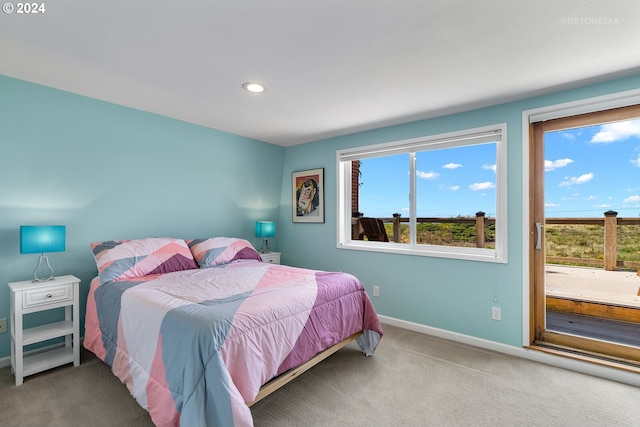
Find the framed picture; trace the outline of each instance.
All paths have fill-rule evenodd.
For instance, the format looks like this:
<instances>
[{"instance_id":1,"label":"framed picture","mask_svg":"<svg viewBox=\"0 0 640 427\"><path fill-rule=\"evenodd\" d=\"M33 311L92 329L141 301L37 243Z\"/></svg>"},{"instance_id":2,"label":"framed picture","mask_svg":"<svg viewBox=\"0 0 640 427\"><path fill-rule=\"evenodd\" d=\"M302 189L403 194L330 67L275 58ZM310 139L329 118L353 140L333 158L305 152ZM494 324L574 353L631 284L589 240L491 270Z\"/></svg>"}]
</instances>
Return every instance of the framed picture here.
<instances>
[{"instance_id":1,"label":"framed picture","mask_svg":"<svg viewBox=\"0 0 640 427\"><path fill-rule=\"evenodd\" d=\"M324 223L324 168L318 168L309 170L292 172L292 212L293 222L316 223Z\"/></svg>"}]
</instances>

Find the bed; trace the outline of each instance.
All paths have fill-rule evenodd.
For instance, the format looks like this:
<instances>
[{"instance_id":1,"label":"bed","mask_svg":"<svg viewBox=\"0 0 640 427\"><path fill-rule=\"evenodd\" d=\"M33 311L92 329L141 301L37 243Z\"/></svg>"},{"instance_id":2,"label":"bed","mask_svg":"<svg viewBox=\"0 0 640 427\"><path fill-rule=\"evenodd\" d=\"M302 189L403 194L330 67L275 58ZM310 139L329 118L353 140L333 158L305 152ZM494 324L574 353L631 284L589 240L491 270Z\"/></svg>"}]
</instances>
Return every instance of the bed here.
<instances>
[{"instance_id":1,"label":"bed","mask_svg":"<svg viewBox=\"0 0 640 427\"><path fill-rule=\"evenodd\" d=\"M382 335L380 322L362 284L352 275L340 272L326 272L265 263L249 242L242 239L218 237L192 240L160 238L98 242L91 244L99 275L91 282L86 311L84 346L111 367L113 373L123 382L140 405L146 409L157 426L253 426L250 405L287 382L354 339L367 357L372 355Z\"/></svg>"}]
</instances>

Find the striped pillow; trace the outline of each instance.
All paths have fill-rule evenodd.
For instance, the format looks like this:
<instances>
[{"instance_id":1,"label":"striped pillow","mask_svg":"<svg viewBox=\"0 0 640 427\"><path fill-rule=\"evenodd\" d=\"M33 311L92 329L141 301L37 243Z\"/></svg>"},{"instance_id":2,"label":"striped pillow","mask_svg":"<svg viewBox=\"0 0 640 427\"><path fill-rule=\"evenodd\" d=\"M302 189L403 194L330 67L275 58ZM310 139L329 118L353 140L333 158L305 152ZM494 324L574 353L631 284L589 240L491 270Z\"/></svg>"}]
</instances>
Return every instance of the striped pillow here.
<instances>
[{"instance_id":1,"label":"striped pillow","mask_svg":"<svg viewBox=\"0 0 640 427\"><path fill-rule=\"evenodd\" d=\"M221 237L216 237L212 238L187 240L188 245L197 262L201 268L207 268L226 264L239 259L252 259L261 260L260 255L247 240L235 238Z\"/></svg>"},{"instance_id":2,"label":"striped pillow","mask_svg":"<svg viewBox=\"0 0 640 427\"><path fill-rule=\"evenodd\" d=\"M159 274L198 268L192 254L184 240L169 238L148 238L135 240L117 240L91 243L90 246L96 261L101 284L154 274Z\"/></svg>"}]
</instances>

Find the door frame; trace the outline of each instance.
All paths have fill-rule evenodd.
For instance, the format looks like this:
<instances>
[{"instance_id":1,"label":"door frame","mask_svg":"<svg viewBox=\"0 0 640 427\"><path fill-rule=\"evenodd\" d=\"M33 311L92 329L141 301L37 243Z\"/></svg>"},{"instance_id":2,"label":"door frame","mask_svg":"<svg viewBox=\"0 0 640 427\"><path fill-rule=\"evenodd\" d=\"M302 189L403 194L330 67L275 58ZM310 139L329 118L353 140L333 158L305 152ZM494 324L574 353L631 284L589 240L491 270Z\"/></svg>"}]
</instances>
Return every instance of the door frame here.
<instances>
[{"instance_id":1,"label":"door frame","mask_svg":"<svg viewBox=\"0 0 640 427\"><path fill-rule=\"evenodd\" d=\"M534 324L534 313L532 309L534 297L532 284L534 271L532 271L533 259L534 254L532 250L536 236L533 218L532 193L534 189L530 182L531 172L530 168L533 144L533 132L531 123L568 117L582 114L598 112L606 110L640 104L640 88L616 93L557 104L549 105L523 111L521 124L522 136L522 224L522 284L523 304L522 308L523 318L522 343L523 347L531 347L535 337Z\"/></svg>"},{"instance_id":2,"label":"door frame","mask_svg":"<svg viewBox=\"0 0 640 427\"><path fill-rule=\"evenodd\" d=\"M535 226L534 247L530 246L531 255L530 259L533 264L531 279L532 311L531 346L539 346L580 353L601 358L618 363L629 364L640 368L640 351L637 347L547 330L546 325L546 291L545 287L546 271L546 262L544 248L545 237L544 230L545 217L544 208L545 197L544 182L545 176L544 165L545 133L549 132L580 128L613 122L640 118L640 104L610 109L566 117L537 122L530 124L532 140L530 151L530 160L531 182L536 183L532 187L530 221L529 228L534 231L534 224L543 224L542 227Z\"/></svg>"}]
</instances>

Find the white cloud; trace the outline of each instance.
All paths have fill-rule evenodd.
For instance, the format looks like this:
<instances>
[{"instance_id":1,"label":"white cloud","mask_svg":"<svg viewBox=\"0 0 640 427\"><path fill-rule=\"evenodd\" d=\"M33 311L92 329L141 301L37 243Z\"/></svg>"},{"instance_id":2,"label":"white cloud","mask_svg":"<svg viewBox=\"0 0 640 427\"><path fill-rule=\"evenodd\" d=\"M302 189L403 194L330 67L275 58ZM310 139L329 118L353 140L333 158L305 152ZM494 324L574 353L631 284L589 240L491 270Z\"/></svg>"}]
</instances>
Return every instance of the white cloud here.
<instances>
[{"instance_id":1,"label":"white cloud","mask_svg":"<svg viewBox=\"0 0 640 427\"><path fill-rule=\"evenodd\" d=\"M561 205L553 203L545 203L544 207L560 207Z\"/></svg>"},{"instance_id":2,"label":"white cloud","mask_svg":"<svg viewBox=\"0 0 640 427\"><path fill-rule=\"evenodd\" d=\"M584 174L578 177L565 177L565 181L561 182L558 186L567 186L583 184L588 182L592 180L594 176L594 174L590 172L591 173Z\"/></svg>"},{"instance_id":3,"label":"white cloud","mask_svg":"<svg viewBox=\"0 0 640 427\"><path fill-rule=\"evenodd\" d=\"M577 198L573 195L569 195L571 196L565 196L561 197L561 200L574 200Z\"/></svg>"},{"instance_id":4,"label":"white cloud","mask_svg":"<svg viewBox=\"0 0 640 427\"><path fill-rule=\"evenodd\" d=\"M598 205L594 205L595 208L600 208L607 209L611 207L610 205L606 204L602 204Z\"/></svg>"},{"instance_id":5,"label":"white cloud","mask_svg":"<svg viewBox=\"0 0 640 427\"><path fill-rule=\"evenodd\" d=\"M631 159L630 162L635 166L640 167L640 154L639 154L637 159Z\"/></svg>"},{"instance_id":6,"label":"white cloud","mask_svg":"<svg viewBox=\"0 0 640 427\"><path fill-rule=\"evenodd\" d=\"M480 191L488 189L495 188L495 184L491 182L485 182L481 183L474 183L469 186L469 188L473 191Z\"/></svg>"},{"instance_id":7,"label":"white cloud","mask_svg":"<svg viewBox=\"0 0 640 427\"><path fill-rule=\"evenodd\" d=\"M495 174L496 170L496 164L486 164L481 167L485 170L490 170L494 172Z\"/></svg>"},{"instance_id":8,"label":"white cloud","mask_svg":"<svg viewBox=\"0 0 640 427\"><path fill-rule=\"evenodd\" d=\"M438 173L432 172L416 171L416 174L418 178L426 179L428 180L432 180L436 179L439 175Z\"/></svg>"},{"instance_id":9,"label":"white cloud","mask_svg":"<svg viewBox=\"0 0 640 427\"><path fill-rule=\"evenodd\" d=\"M552 171L556 169L564 167L574 162L573 161L572 159L564 158L566 159L560 159L552 161L550 160L546 160L544 161L545 171Z\"/></svg>"},{"instance_id":10,"label":"white cloud","mask_svg":"<svg viewBox=\"0 0 640 427\"><path fill-rule=\"evenodd\" d=\"M586 201L591 201L596 199L596 197L592 195L590 196L588 196L583 199Z\"/></svg>"},{"instance_id":11,"label":"white cloud","mask_svg":"<svg viewBox=\"0 0 640 427\"><path fill-rule=\"evenodd\" d=\"M638 195L633 195L635 196L631 196L623 200L623 203L640 203L640 196Z\"/></svg>"},{"instance_id":12,"label":"white cloud","mask_svg":"<svg viewBox=\"0 0 640 427\"><path fill-rule=\"evenodd\" d=\"M452 191L456 191L459 190L460 186L458 185L454 185L456 186L449 186L448 189Z\"/></svg>"},{"instance_id":13,"label":"white cloud","mask_svg":"<svg viewBox=\"0 0 640 427\"><path fill-rule=\"evenodd\" d=\"M567 196L564 196L560 199L563 200L576 200L580 198L580 193L575 193Z\"/></svg>"},{"instance_id":14,"label":"white cloud","mask_svg":"<svg viewBox=\"0 0 640 427\"><path fill-rule=\"evenodd\" d=\"M453 170L464 166L462 164L454 163L449 163L442 166L442 167L446 169L450 169Z\"/></svg>"},{"instance_id":15,"label":"white cloud","mask_svg":"<svg viewBox=\"0 0 640 427\"><path fill-rule=\"evenodd\" d=\"M619 141L627 139L631 137L640 137L640 119L632 120L605 124L601 126L599 131L592 137L591 142L594 143L607 143Z\"/></svg>"}]
</instances>

